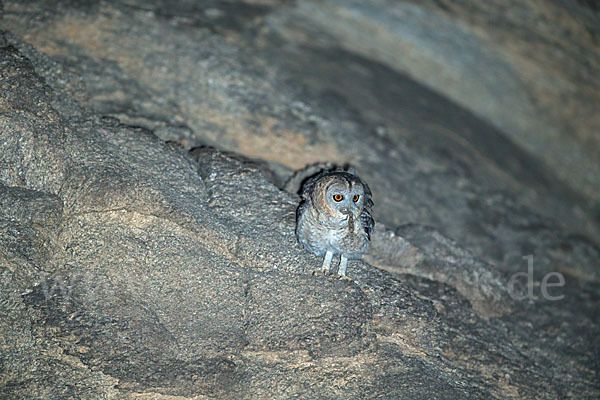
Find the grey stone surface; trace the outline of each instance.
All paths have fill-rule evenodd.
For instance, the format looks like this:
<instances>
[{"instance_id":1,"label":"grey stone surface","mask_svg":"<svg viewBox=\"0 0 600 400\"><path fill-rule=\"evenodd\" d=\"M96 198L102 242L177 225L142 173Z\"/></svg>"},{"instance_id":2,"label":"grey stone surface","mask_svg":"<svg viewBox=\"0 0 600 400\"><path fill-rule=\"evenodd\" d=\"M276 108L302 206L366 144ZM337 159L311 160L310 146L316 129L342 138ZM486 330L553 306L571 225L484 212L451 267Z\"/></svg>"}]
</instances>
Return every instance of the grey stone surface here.
<instances>
[{"instance_id":1,"label":"grey stone surface","mask_svg":"<svg viewBox=\"0 0 600 400\"><path fill-rule=\"evenodd\" d=\"M599 249L597 220L584 195L565 186L553 170L530 156L531 148L507 139L517 131L495 129L466 110L356 49L334 47L330 29L298 12L316 6L309 2L7 2L3 2L0 78L0 396L6 398L344 398L462 399L467 398L593 398L598 396ZM373 189L377 224L372 248L364 260L349 262L349 281L313 275L321 260L303 250L294 237L294 215L299 199L294 192L294 171L317 162L353 163ZM524 256L534 255L534 300L514 300L529 291L521 279L511 293L510 275L527 270ZM566 285L549 289L550 294L566 296L557 302L543 299L540 283L549 272L561 272Z\"/></svg>"}]
</instances>

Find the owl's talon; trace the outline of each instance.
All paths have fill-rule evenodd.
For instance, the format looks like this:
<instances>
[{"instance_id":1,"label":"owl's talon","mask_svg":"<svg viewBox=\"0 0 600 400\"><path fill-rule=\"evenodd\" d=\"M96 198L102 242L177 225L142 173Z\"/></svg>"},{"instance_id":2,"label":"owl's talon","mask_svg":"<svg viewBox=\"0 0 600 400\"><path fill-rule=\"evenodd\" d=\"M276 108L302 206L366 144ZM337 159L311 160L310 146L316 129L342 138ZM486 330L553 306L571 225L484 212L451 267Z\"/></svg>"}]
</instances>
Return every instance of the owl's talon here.
<instances>
[{"instance_id":1,"label":"owl's talon","mask_svg":"<svg viewBox=\"0 0 600 400\"><path fill-rule=\"evenodd\" d=\"M330 270L328 269L322 268L317 270L316 270L312 272L312 276L321 275L325 276L330 275Z\"/></svg>"}]
</instances>

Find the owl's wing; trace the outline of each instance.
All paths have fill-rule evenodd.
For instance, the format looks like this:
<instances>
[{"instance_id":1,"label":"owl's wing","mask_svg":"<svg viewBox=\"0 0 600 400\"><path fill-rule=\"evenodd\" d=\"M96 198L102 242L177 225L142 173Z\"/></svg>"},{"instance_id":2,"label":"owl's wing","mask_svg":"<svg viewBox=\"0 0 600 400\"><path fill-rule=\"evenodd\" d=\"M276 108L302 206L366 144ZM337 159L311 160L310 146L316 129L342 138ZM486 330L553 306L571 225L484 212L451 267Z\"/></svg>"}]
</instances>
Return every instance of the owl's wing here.
<instances>
[{"instance_id":1,"label":"owl's wing","mask_svg":"<svg viewBox=\"0 0 600 400\"><path fill-rule=\"evenodd\" d=\"M310 199L306 199L302 201L296 210L296 221L299 221L300 218L304 213L310 205Z\"/></svg>"},{"instance_id":2,"label":"owl's wing","mask_svg":"<svg viewBox=\"0 0 600 400\"><path fill-rule=\"evenodd\" d=\"M318 180L325 174L322 170L321 172L316 174L311 177L307 178L303 183L301 189L299 193L302 199L300 204L296 211L296 220L298 221L305 211L310 207L311 203L311 195Z\"/></svg>"},{"instance_id":3,"label":"owl's wing","mask_svg":"<svg viewBox=\"0 0 600 400\"><path fill-rule=\"evenodd\" d=\"M372 232L373 234L374 228L374 220L371 214L371 210L365 207L359 218L360 218L361 224L369 239L370 241L371 237Z\"/></svg>"},{"instance_id":4,"label":"owl's wing","mask_svg":"<svg viewBox=\"0 0 600 400\"><path fill-rule=\"evenodd\" d=\"M374 204L371 197L372 195L371 191L369 187L366 183L361 181L363 185L364 189L365 197L365 201L363 211L359 217L361 221L363 227L370 241L371 235L374 231L374 220L372 216L372 208Z\"/></svg>"}]
</instances>

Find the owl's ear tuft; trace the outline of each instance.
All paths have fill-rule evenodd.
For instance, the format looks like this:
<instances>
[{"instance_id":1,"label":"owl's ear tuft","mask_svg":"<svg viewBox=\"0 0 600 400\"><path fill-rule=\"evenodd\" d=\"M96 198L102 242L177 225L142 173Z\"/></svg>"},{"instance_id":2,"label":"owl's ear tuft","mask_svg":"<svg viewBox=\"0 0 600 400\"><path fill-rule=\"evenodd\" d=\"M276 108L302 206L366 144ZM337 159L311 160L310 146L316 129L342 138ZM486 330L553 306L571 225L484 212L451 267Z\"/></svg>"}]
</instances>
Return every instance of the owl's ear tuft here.
<instances>
[{"instance_id":1,"label":"owl's ear tuft","mask_svg":"<svg viewBox=\"0 0 600 400\"><path fill-rule=\"evenodd\" d=\"M356 171L355 167L347 163L344 163L346 164L335 166L335 167L325 171L326 172L345 172L354 175L356 175Z\"/></svg>"}]
</instances>

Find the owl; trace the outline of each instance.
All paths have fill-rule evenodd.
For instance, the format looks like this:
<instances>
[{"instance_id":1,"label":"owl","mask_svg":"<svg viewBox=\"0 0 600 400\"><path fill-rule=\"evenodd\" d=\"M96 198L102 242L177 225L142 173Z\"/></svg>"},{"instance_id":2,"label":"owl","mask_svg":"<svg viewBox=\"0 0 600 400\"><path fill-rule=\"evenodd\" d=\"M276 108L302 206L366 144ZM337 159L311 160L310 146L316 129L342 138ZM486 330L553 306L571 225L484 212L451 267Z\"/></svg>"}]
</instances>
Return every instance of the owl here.
<instances>
[{"instance_id":1,"label":"owl","mask_svg":"<svg viewBox=\"0 0 600 400\"><path fill-rule=\"evenodd\" d=\"M367 184L351 172L337 171L324 171L309 179L305 182L301 190L302 201L297 210L296 217L296 235L299 242L309 251L318 256L324 256L322 268L323 272L328 273L334 255L340 254L340 261L338 271L338 275L345 277L348 259L359 259L368 249L374 224L371 214L373 203L371 199L371 192Z\"/></svg>"}]
</instances>

